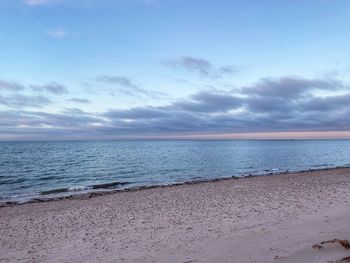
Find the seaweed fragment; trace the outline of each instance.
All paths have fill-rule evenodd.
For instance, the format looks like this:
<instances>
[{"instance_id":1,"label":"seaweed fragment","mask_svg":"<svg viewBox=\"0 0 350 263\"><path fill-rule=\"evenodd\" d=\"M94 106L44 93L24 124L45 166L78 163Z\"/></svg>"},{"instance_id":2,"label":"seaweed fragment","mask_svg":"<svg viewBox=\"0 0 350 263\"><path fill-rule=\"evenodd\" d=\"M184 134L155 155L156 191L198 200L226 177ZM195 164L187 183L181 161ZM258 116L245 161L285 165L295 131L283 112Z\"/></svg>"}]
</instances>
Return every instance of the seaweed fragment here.
<instances>
[{"instance_id":1,"label":"seaweed fragment","mask_svg":"<svg viewBox=\"0 0 350 263\"><path fill-rule=\"evenodd\" d=\"M322 245L328 243L338 243L343 247L346 249L350 249L350 244L348 240L332 239L334 240L324 241L319 244Z\"/></svg>"},{"instance_id":2,"label":"seaweed fragment","mask_svg":"<svg viewBox=\"0 0 350 263\"><path fill-rule=\"evenodd\" d=\"M340 260L334 261L327 262L330 263L350 263L350 256L348 257L346 257Z\"/></svg>"},{"instance_id":3,"label":"seaweed fragment","mask_svg":"<svg viewBox=\"0 0 350 263\"><path fill-rule=\"evenodd\" d=\"M322 245L330 243L336 243L340 244L343 248L348 249L350 249L350 245L349 241L344 239L345 240L338 239L334 239L332 240L324 241L318 244L313 245L312 248L315 249L322 249L323 247Z\"/></svg>"}]
</instances>

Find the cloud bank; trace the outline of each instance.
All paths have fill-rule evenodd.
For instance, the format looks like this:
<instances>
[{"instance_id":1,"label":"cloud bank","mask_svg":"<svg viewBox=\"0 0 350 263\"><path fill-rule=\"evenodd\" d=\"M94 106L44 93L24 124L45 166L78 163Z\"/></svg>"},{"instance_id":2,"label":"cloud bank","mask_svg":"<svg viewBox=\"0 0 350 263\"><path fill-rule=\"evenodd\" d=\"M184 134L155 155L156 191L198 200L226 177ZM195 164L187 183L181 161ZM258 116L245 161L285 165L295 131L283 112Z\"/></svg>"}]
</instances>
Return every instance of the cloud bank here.
<instances>
[{"instance_id":1,"label":"cloud bank","mask_svg":"<svg viewBox=\"0 0 350 263\"><path fill-rule=\"evenodd\" d=\"M242 87L231 91L221 91L217 90L200 92L163 106L148 106L125 109L110 109L103 113L93 113L75 109L66 110L60 113L54 114L45 113L40 111L23 111L9 110L0 112L0 135L4 138L22 138L26 137L35 138L44 136L48 138L103 138L114 139L137 136L166 136L210 134L260 132L327 131L350 131L350 86L340 80L324 78L311 79L295 76L287 76L278 79L270 78L263 79L251 85ZM130 88L134 85L126 79L112 78L114 79L105 78L104 81L112 81ZM19 104L23 98L8 98L10 103ZM6 103L6 98L0 98L0 103ZM39 100L38 104L47 102Z\"/></svg>"}]
</instances>

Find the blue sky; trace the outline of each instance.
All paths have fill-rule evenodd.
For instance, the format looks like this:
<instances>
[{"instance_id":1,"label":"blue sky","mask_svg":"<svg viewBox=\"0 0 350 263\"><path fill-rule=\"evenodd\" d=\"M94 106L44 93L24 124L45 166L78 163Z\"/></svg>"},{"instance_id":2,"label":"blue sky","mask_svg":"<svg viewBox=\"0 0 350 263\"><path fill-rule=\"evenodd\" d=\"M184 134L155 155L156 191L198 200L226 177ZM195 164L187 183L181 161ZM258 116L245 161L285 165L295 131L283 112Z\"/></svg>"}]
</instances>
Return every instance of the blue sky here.
<instances>
[{"instance_id":1,"label":"blue sky","mask_svg":"<svg viewBox=\"0 0 350 263\"><path fill-rule=\"evenodd\" d=\"M141 137L222 136L222 134L334 131L348 131L350 127L347 117L350 112L346 102L349 92L350 54L349 50L350 2L345 0L269 1L190 1L144 0L1 0L0 5L0 139L111 139Z\"/></svg>"}]
</instances>

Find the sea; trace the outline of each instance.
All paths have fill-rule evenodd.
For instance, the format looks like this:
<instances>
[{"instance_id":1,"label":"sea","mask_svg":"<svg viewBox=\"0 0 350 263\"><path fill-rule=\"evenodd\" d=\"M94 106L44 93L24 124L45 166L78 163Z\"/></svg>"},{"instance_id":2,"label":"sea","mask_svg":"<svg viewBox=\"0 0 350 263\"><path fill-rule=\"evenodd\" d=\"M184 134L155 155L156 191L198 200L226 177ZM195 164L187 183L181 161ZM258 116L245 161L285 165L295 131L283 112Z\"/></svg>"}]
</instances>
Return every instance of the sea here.
<instances>
[{"instance_id":1,"label":"sea","mask_svg":"<svg viewBox=\"0 0 350 263\"><path fill-rule=\"evenodd\" d=\"M97 191L113 191L160 185L165 185L222 178L270 175L278 173L302 171L340 167L350 167L350 140L215 140L203 141L199 140L191 141L86 141L0 142L0 202L26 202L36 199L72 195Z\"/></svg>"}]
</instances>

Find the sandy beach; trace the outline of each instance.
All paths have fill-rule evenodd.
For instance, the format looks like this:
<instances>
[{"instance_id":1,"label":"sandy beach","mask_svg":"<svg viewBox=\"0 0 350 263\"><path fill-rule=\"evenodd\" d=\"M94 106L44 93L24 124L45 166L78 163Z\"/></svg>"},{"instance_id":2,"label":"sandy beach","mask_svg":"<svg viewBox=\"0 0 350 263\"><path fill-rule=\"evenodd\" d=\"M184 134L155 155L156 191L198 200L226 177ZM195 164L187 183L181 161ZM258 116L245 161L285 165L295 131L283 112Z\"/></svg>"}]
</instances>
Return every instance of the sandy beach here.
<instances>
[{"instance_id":1,"label":"sandy beach","mask_svg":"<svg viewBox=\"0 0 350 263\"><path fill-rule=\"evenodd\" d=\"M313 249L312 246L326 240L339 239L350 239L350 169L333 169L328 170L235 179L116 193L88 198L79 197L57 201L26 204L0 208L0 262L201 262L335 262L350 255L350 249L346 249L338 244L325 244L319 249Z\"/></svg>"}]
</instances>

